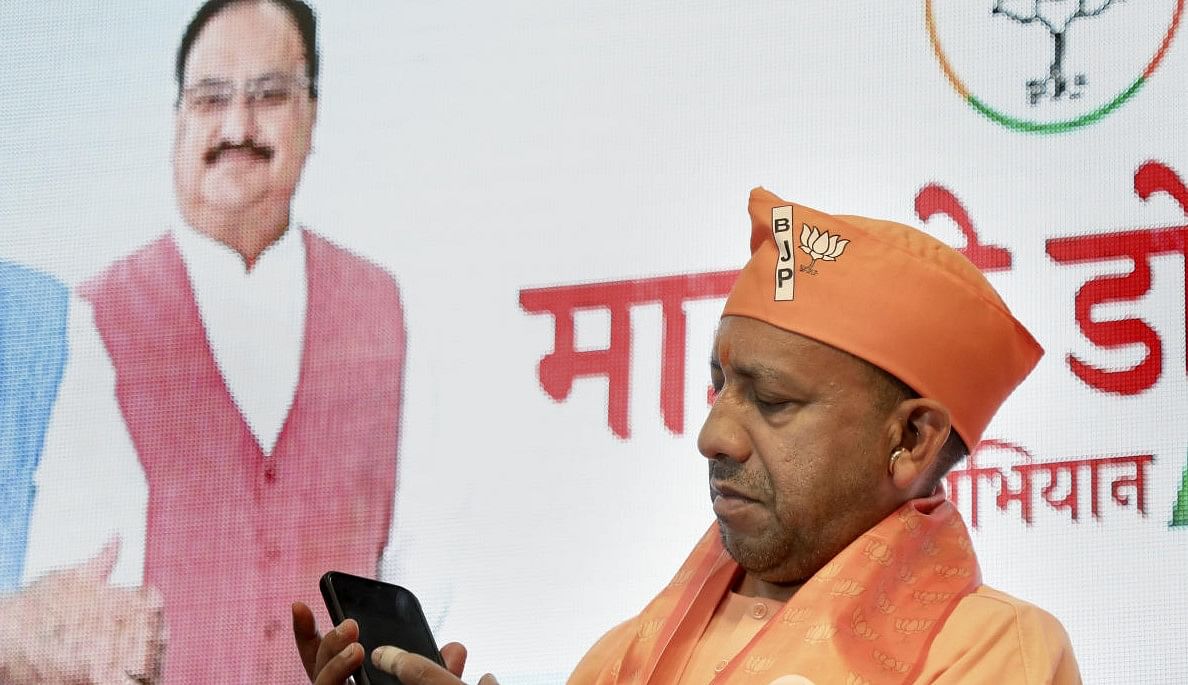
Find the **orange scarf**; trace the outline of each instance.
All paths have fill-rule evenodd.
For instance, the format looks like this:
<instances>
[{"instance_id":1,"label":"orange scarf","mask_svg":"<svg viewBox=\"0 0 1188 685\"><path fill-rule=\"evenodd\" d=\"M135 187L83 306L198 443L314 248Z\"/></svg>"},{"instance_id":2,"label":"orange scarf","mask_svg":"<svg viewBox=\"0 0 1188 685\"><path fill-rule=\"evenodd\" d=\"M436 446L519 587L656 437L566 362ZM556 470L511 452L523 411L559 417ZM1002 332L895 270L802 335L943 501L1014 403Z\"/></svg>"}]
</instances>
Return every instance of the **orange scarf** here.
<instances>
[{"instance_id":1,"label":"orange scarf","mask_svg":"<svg viewBox=\"0 0 1188 685\"><path fill-rule=\"evenodd\" d=\"M802 586L712 682L766 685L783 675L798 674L820 683L874 684L909 683L921 667L929 645L959 601L981 584L980 571L966 527L956 509L939 493L909 502L857 539ZM603 685L662 685L676 682L722 597L728 592L741 570L724 549L715 523L703 537L669 585L640 613L635 634L620 650L621 659L607 661L590 681Z\"/></svg>"}]
</instances>

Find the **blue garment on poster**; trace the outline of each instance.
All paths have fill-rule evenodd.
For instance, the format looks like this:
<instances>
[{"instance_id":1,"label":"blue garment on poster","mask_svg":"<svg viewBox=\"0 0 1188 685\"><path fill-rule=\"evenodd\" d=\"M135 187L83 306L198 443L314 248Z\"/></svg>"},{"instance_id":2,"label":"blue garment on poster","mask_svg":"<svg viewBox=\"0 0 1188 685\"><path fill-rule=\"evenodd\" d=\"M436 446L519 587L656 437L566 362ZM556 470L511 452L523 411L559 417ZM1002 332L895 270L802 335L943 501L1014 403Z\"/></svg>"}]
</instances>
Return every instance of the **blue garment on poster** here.
<instances>
[{"instance_id":1,"label":"blue garment on poster","mask_svg":"<svg viewBox=\"0 0 1188 685\"><path fill-rule=\"evenodd\" d=\"M51 412L63 371L67 352L66 327L69 293L66 287L52 277L15 264L0 262L0 593L19 586L26 552L28 529L35 492L34 480Z\"/></svg>"}]
</instances>

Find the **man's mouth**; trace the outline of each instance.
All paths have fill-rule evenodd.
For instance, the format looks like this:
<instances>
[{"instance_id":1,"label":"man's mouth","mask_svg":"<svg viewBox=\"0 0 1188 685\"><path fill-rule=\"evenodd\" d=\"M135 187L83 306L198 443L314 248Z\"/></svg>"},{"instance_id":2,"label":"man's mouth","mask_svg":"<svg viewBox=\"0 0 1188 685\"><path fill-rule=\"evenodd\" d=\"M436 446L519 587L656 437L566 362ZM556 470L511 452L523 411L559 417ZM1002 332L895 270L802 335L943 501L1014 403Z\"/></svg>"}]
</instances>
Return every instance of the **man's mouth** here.
<instances>
[{"instance_id":1,"label":"man's mouth","mask_svg":"<svg viewBox=\"0 0 1188 685\"><path fill-rule=\"evenodd\" d=\"M751 502L758 502L758 499L724 482L715 482L711 481L710 486L711 498L715 500L720 497L741 500Z\"/></svg>"},{"instance_id":2,"label":"man's mouth","mask_svg":"<svg viewBox=\"0 0 1188 685\"><path fill-rule=\"evenodd\" d=\"M748 494L726 483L719 481L711 481L710 489L713 511L720 521L732 525L747 525L743 521L754 520L756 508L761 506L761 502Z\"/></svg>"}]
</instances>

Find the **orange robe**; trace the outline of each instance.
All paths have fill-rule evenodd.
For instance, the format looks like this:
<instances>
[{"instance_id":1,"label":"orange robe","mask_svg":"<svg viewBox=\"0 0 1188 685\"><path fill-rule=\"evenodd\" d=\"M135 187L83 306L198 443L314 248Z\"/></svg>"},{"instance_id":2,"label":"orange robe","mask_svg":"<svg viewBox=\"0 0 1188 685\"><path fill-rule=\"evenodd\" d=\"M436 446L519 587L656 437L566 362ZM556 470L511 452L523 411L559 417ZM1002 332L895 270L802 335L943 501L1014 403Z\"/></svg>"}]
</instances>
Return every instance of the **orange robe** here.
<instances>
[{"instance_id":1,"label":"orange robe","mask_svg":"<svg viewBox=\"0 0 1188 685\"><path fill-rule=\"evenodd\" d=\"M806 582L786 604L745 597L729 592L742 571L721 546L716 525L709 530L672 581L638 616L611 630L585 656L569 680L570 685L703 685L721 683L766 685L922 683L985 683L990 684L1081 683L1067 635L1056 619L1040 609L983 585L968 533L956 509L939 495L910 502L859 538Z\"/></svg>"}]
</instances>

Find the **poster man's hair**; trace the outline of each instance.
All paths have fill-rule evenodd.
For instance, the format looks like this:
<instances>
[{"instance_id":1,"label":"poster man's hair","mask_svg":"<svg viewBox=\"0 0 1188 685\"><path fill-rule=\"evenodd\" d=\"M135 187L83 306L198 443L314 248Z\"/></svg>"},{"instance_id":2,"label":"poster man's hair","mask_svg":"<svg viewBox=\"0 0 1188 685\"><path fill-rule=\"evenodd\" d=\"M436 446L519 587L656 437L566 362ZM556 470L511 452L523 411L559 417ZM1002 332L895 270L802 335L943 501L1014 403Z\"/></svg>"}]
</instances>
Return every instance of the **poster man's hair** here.
<instances>
[{"instance_id":1,"label":"poster man's hair","mask_svg":"<svg viewBox=\"0 0 1188 685\"><path fill-rule=\"evenodd\" d=\"M306 67L306 76L309 81L308 91L311 98L317 98L317 82L319 70L319 58L316 39L316 17L313 9L302 0L254 0L270 2L284 9L295 22L303 44ZM185 67L191 48L205 26L218 14L232 5L252 0L207 0L197 11L186 28L176 55L175 74L178 90L179 103L184 86Z\"/></svg>"}]
</instances>

